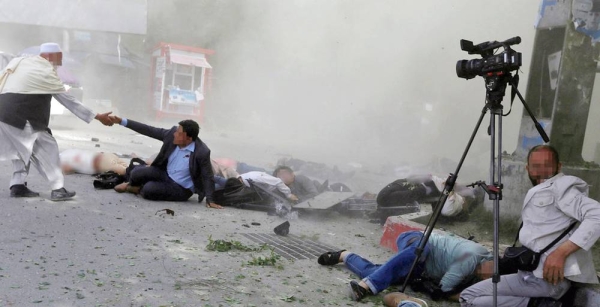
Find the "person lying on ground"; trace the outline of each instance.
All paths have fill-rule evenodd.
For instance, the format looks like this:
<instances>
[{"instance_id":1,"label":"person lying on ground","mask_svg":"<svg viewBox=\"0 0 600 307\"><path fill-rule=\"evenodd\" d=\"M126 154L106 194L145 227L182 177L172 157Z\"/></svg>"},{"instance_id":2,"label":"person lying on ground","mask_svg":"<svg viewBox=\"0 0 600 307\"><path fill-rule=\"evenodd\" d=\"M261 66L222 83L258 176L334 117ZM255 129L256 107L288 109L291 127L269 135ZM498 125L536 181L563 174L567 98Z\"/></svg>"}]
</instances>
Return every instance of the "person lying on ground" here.
<instances>
[{"instance_id":1,"label":"person lying on ground","mask_svg":"<svg viewBox=\"0 0 600 307\"><path fill-rule=\"evenodd\" d=\"M128 164L113 153L97 152L81 149L72 148L74 149L66 149L60 153L60 162L61 168L64 174L77 173L91 175L111 171L124 176Z\"/></svg>"},{"instance_id":2,"label":"person lying on ground","mask_svg":"<svg viewBox=\"0 0 600 307\"><path fill-rule=\"evenodd\" d=\"M467 286L476 282L483 274L489 266L483 264L492 260L493 256L485 247L475 242L451 235L432 233L411 276L411 282L422 277L432 281L437 291L431 295L447 298L458 299L458 292ZM358 301L369 295L374 295L386 289L391 285L404 282L416 257L415 251L423 235L422 231L408 231L399 235L397 239L398 252L383 264L374 264L358 255L345 250L325 253L319 257L318 263L322 265L334 265L342 262L355 274L362 278L359 282L351 281L349 285L352 300Z\"/></svg>"},{"instance_id":3,"label":"person lying on ground","mask_svg":"<svg viewBox=\"0 0 600 307\"><path fill-rule=\"evenodd\" d=\"M276 190L283 194L287 199L293 202L297 202L299 200L297 196L293 194L289 187L280 179L276 177L270 175L264 172L253 171L247 173L241 174L240 177L243 182L246 186L250 187L249 180L253 182L258 182L266 184L274 190Z\"/></svg>"},{"instance_id":4,"label":"person lying on ground","mask_svg":"<svg viewBox=\"0 0 600 307\"><path fill-rule=\"evenodd\" d=\"M355 172L353 171L347 172L343 172L339 170L337 166L332 167L332 168L323 163L319 163L307 161L302 160L293 158L282 158L277 161L276 165L287 166L296 172L300 172L303 174L312 178L317 178L321 180L328 180L338 182L344 182L353 176Z\"/></svg>"},{"instance_id":5,"label":"person lying on ground","mask_svg":"<svg viewBox=\"0 0 600 307\"><path fill-rule=\"evenodd\" d=\"M263 168L255 166L229 158L214 158L214 161L220 165L224 166L225 167L230 168L237 172L237 173L242 174L253 171L266 172L267 170Z\"/></svg>"},{"instance_id":6,"label":"person lying on ground","mask_svg":"<svg viewBox=\"0 0 600 307\"><path fill-rule=\"evenodd\" d=\"M278 166L273 173L273 176L278 178L282 180L285 184L290 189L292 194L296 195L300 201L312 198L319 194L319 193L315 184L314 181L305 176L300 174L296 175L290 167L286 166Z\"/></svg>"},{"instance_id":7,"label":"person lying on ground","mask_svg":"<svg viewBox=\"0 0 600 307\"><path fill-rule=\"evenodd\" d=\"M232 178L239 178L240 174L236 170L237 165L244 165L240 168L244 170L244 173L248 172L248 169L261 169L259 168L251 167L244 163L243 164L229 158L211 158L211 165L213 170L215 186L215 190L222 190L225 186L227 179ZM146 164L151 164L154 158L145 160Z\"/></svg>"},{"instance_id":8,"label":"person lying on ground","mask_svg":"<svg viewBox=\"0 0 600 307\"><path fill-rule=\"evenodd\" d=\"M220 163L220 159L211 159L211 164L213 169L215 186L215 190L220 190L224 188L228 178L239 178L240 176L233 167L230 166L230 164Z\"/></svg>"},{"instance_id":9,"label":"person lying on ground","mask_svg":"<svg viewBox=\"0 0 600 307\"><path fill-rule=\"evenodd\" d=\"M138 167L132 170L129 177L129 181L116 186L115 191L120 192L128 192L141 195L145 199L152 200L175 201L187 201L194 193L198 194L198 203L206 198L206 206L212 208L222 208L221 206L213 202L214 182L214 176L210 159L210 150L207 145L198 138L200 127L194 120L186 120L180 121L178 126L174 126L170 129L165 129L154 127L138 122L115 116L110 116L113 123L122 125L139 133L163 142L161 149L151 165L146 167Z\"/></svg>"},{"instance_id":10,"label":"person lying on ground","mask_svg":"<svg viewBox=\"0 0 600 307\"><path fill-rule=\"evenodd\" d=\"M380 191L377 196L377 201L378 207L384 207L404 206L407 204L426 202L430 202L432 198L437 200L443 191L445 183L445 179L432 175L421 175L397 180L389 184ZM474 189L463 186L457 184L448 197L441 211L442 216L450 217L457 216L461 213L467 211L469 204L477 203Z\"/></svg>"}]
</instances>

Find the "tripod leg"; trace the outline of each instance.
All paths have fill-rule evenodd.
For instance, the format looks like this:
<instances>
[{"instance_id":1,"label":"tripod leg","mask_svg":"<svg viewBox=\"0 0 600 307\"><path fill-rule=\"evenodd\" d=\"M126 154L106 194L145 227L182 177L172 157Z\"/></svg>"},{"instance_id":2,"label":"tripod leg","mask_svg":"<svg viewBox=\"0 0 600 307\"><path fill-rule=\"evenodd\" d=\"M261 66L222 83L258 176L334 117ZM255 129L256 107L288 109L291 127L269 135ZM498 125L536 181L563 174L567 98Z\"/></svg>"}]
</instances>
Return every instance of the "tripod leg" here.
<instances>
[{"instance_id":1,"label":"tripod leg","mask_svg":"<svg viewBox=\"0 0 600 307\"><path fill-rule=\"evenodd\" d=\"M432 215L427 224L424 235L420 238L419 244L415 251L416 257L412 264L408 274L403 283L403 285L400 291L404 292L415 268L418 260L421 256L438 219L443 206L447 199L449 194L454 188L454 184L470 148L484 118L489 106L486 104L483 108L481 114L471 135L467 145L462 155L455 172L447 178L443 193L438 200L438 204L432 214Z\"/></svg>"}]
</instances>

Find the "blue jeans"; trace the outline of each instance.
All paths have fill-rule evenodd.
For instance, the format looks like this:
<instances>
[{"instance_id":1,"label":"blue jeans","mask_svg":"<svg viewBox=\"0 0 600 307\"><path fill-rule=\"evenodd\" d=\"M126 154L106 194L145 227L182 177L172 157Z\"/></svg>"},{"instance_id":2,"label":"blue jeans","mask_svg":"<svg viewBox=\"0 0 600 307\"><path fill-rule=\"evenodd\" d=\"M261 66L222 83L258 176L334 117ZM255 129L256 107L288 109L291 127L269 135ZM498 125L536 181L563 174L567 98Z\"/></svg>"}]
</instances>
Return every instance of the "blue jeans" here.
<instances>
[{"instance_id":1,"label":"blue jeans","mask_svg":"<svg viewBox=\"0 0 600 307\"><path fill-rule=\"evenodd\" d=\"M220 190L224 188L227 181L227 179L223 177L219 176L214 176L215 188L215 190Z\"/></svg>"},{"instance_id":2,"label":"blue jeans","mask_svg":"<svg viewBox=\"0 0 600 307\"><path fill-rule=\"evenodd\" d=\"M420 307L422 306L412 301L401 301L397 307Z\"/></svg>"},{"instance_id":3,"label":"blue jeans","mask_svg":"<svg viewBox=\"0 0 600 307\"><path fill-rule=\"evenodd\" d=\"M400 234L397 239L398 253L390 258L385 264L375 264L353 253L347 255L344 262L349 269L363 280L369 287L374 294L381 292L393 284L398 284L404 282L416 257L415 251L418 246L419 240L423 234L419 231L410 231ZM424 269L424 260L427 256L429 252L429 246L426 244L420 259L417 264L411 277L413 278L420 277Z\"/></svg>"}]
</instances>

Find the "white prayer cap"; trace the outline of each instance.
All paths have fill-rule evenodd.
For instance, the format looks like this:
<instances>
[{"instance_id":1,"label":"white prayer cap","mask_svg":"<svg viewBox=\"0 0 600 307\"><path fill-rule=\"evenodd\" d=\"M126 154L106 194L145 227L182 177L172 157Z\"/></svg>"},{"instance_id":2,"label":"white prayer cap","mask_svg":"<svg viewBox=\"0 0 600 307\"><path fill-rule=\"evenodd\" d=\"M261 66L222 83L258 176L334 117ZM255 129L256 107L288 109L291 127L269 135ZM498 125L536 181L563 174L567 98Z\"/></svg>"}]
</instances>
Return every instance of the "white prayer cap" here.
<instances>
[{"instance_id":1,"label":"white prayer cap","mask_svg":"<svg viewBox=\"0 0 600 307\"><path fill-rule=\"evenodd\" d=\"M47 53L57 53L62 52L61 48L60 47L57 43L47 42L49 43L45 43L41 44L40 49L40 54Z\"/></svg>"}]
</instances>

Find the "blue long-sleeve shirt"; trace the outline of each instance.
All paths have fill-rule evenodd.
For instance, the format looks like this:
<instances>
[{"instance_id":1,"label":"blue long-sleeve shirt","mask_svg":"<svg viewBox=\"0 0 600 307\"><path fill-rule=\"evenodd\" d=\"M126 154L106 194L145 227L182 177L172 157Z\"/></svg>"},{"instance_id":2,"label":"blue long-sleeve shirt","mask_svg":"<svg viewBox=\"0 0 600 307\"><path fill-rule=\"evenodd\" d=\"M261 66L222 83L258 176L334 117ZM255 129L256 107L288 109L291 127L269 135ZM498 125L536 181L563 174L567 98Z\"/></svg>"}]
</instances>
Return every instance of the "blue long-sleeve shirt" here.
<instances>
[{"instance_id":1,"label":"blue long-sleeve shirt","mask_svg":"<svg viewBox=\"0 0 600 307\"><path fill-rule=\"evenodd\" d=\"M430 248L430 252L425 262L425 272L428 277L438 281L443 292L449 292L462 283L471 280L475 275L476 266L485 261L494 259L492 254L483 246L475 242L455 236L447 235L443 235L432 233L428 241Z\"/></svg>"},{"instance_id":2,"label":"blue long-sleeve shirt","mask_svg":"<svg viewBox=\"0 0 600 307\"><path fill-rule=\"evenodd\" d=\"M188 189L192 191L194 190L194 184L190 172L189 164L190 164L189 160L191 155L195 149L195 143L192 142L187 146L183 148L177 147L175 149L171 154L168 159L167 172L170 178L181 186Z\"/></svg>"},{"instance_id":3,"label":"blue long-sleeve shirt","mask_svg":"<svg viewBox=\"0 0 600 307\"><path fill-rule=\"evenodd\" d=\"M192 143L184 148L177 147L171 154L168 159L167 172L170 178L181 186L188 189L192 191L194 190L194 184L190 173L189 164L189 159L191 155L195 149L195 143ZM122 118L120 125L127 126L128 121L126 118Z\"/></svg>"}]
</instances>

